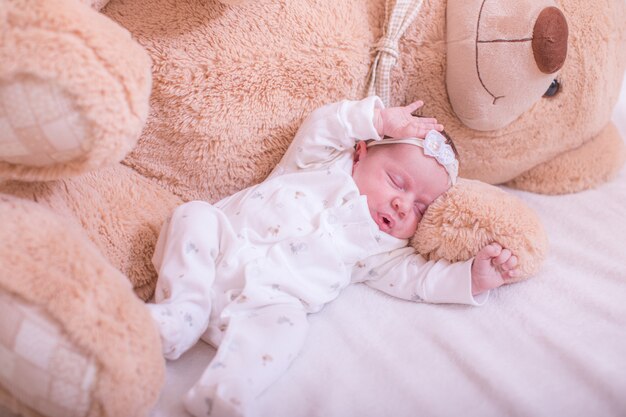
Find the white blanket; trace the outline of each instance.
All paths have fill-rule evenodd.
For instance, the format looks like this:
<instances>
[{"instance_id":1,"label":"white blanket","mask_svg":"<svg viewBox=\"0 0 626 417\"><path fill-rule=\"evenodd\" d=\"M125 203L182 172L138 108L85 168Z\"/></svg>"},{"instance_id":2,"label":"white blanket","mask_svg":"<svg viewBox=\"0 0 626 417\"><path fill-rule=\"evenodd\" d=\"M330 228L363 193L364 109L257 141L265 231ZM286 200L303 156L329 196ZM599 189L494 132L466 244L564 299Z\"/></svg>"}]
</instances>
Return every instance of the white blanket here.
<instances>
[{"instance_id":1,"label":"white blanket","mask_svg":"<svg viewBox=\"0 0 626 417\"><path fill-rule=\"evenodd\" d=\"M542 270L535 278L493 291L488 304L481 308L450 305L415 304L394 299L364 286L352 286L321 312L310 316L311 327L307 344L288 372L260 398L258 406L261 415L270 417L423 416L626 416L626 169L622 169L617 178L595 189L571 195L546 196L507 189L536 210L546 228L550 242L550 252ZM187 416L182 406L181 397L199 377L215 352L202 341L176 362L168 362L166 387L151 417ZM613 118L626 138L626 81Z\"/></svg>"}]
</instances>

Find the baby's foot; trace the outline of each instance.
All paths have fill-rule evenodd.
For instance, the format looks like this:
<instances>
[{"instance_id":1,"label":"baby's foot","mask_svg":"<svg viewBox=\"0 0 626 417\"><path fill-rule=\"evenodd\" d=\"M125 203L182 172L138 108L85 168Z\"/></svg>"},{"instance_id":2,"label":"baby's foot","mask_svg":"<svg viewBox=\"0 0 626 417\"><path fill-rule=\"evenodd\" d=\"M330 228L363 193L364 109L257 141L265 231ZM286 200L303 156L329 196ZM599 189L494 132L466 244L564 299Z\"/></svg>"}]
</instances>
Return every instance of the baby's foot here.
<instances>
[{"instance_id":1,"label":"baby's foot","mask_svg":"<svg viewBox=\"0 0 626 417\"><path fill-rule=\"evenodd\" d=\"M177 359L197 342L197 338L194 338L187 322L190 320L190 315L183 310L172 304L152 304L147 304L154 321L157 325L161 338L163 355L166 359L173 360Z\"/></svg>"}]
</instances>

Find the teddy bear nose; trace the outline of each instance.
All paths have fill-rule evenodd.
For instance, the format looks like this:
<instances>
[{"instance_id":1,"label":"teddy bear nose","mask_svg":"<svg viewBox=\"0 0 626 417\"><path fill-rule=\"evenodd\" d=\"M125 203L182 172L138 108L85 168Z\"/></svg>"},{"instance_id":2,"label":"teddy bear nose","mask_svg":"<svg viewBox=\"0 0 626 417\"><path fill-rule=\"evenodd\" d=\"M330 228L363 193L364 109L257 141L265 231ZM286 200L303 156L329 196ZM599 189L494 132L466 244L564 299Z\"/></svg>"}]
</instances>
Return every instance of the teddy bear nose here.
<instances>
[{"instance_id":1,"label":"teddy bear nose","mask_svg":"<svg viewBox=\"0 0 626 417\"><path fill-rule=\"evenodd\" d=\"M540 13L535 23L533 31L532 46L535 61L540 71L546 74L551 74L559 70L564 64L567 54L568 28L567 22L562 12L557 7L546 7Z\"/></svg>"}]
</instances>

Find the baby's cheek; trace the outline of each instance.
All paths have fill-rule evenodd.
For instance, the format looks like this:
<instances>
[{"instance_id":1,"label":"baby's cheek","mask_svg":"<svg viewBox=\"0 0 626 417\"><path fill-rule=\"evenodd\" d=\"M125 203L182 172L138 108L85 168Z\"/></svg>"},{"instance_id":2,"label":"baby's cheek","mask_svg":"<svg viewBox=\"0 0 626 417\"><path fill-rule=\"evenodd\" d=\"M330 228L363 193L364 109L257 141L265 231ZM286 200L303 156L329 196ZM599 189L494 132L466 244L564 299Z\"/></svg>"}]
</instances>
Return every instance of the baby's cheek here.
<instances>
[{"instance_id":1,"label":"baby's cheek","mask_svg":"<svg viewBox=\"0 0 626 417\"><path fill-rule=\"evenodd\" d=\"M409 222L405 223L404 232L402 235L397 237L408 239L412 237L415 233L420 220L421 220L421 217L414 216L414 217L411 222Z\"/></svg>"},{"instance_id":2,"label":"baby's cheek","mask_svg":"<svg viewBox=\"0 0 626 417\"><path fill-rule=\"evenodd\" d=\"M422 219L422 214L418 212L415 216L412 226L413 230L414 233L419 223Z\"/></svg>"}]
</instances>

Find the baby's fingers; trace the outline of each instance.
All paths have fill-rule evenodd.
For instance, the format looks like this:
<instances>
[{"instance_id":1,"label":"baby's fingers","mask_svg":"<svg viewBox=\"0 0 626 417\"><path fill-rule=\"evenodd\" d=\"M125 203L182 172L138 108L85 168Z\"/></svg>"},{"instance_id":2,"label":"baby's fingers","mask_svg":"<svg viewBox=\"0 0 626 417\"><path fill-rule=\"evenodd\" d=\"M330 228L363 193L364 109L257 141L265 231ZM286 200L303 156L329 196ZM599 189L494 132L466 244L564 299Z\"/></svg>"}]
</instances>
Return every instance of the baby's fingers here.
<instances>
[{"instance_id":1,"label":"baby's fingers","mask_svg":"<svg viewBox=\"0 0 626 417\"><path fill-rule=\"evenodd\" d=\"M485 260L497 257L502 251L502 247L497 243L492 243L485 246L481 249L479 251L476 255L477 259Z\"/></svg>"},{"instance_id":2,"label":"baby's fingers","mask_svg":"<svg viewBox=\"0 0 626 417\"><path fill-rule=\"evenodd\" d=\"M504 278L502 279L510 279L517 278L521 276L521 271L517 269L513 269L511 270L505 271L500 275Z\"/></svg>"},{"instance_id":3,"label":"baby's fingers","mask_svg":"<svg viewBox=\"0 0 626 417\"><path fill-rule=\"evenodd\" d=\"M412 125L420 128L423 129L442 131L443 129L444 128L442 124L438 123L437 119L433 118L414 118L416 119L412 120Z\"/></svg>"},{"instance_id":4,"label":"baby's fingers","mask_svg":"<svg viewBox=\"0 0 626 417\"><path fill-rule=\"evenodd\" d=\"M440 125L434 124L432 125L421 125L417 127L414 128L414 133L413 135L418 138L424 139L428 132L432 130L436 130L440 131L444 128Z\"/></svg>"},{"instance_id":5,"label":"baby's fingers","mask_svg":"<svg viewBox=\"0 0 626 417\"><path fill-rule=\"evenodd\" d=\"M511 251L508 249L502 249L502 250L499 255L492 260L493 264L497 266L501 266L502 267L511 257Z\"/></svg>"},{"instance_id":6,"label":"baby's fingers","mask_svg":"<svg viewBox=\"0 0 626 417\"><path fill-rule=\"evenodd\" d=\"M438 123L436 118L428 117L420 117L414 116L411 120L412 123L417 124L436 124Z\"/></svg>"},{"instance_id":7,"label":"baby's fingers","mask_svg":"<svg viewBox=\"0 0 626 417\"><path fill-rule=\"evenodd\" d=\"M408 113L412 113L414 112L418 109L423 106L424 102L422 100L418 100L414 102L409 104L406 106L404 107L410 112Z\"/></svg>"},{"instance_id":8,"label":"baby's fingers","mask_svg":"<svg viewBox=\"0 0 626 417\"><path fill-rule=\"evenodd\" d=\"M512 270L516 268L518 264L518 259L515 255L511 255L510 258L501 265L502 270L507 271Z\"/></svg>"}]
</instances>

